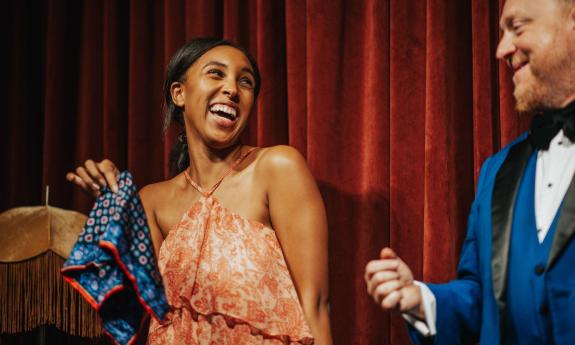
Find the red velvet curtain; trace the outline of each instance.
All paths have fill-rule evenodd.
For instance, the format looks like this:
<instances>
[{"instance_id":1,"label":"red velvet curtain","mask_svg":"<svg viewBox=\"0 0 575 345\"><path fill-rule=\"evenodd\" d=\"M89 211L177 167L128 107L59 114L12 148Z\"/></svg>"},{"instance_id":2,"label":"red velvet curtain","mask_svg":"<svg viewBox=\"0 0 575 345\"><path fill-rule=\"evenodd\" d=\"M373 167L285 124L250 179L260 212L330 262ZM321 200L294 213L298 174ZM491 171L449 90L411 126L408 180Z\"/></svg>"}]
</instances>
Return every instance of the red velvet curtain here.
<instances>
[{"instance_id":1,"label":"red velvet curtain","mask_svg":"<svg viewBox=\"0 0 575 345\"><path fill-rule=\"evenodd\" d=\"M291 144L304 154L321 188L327 209L330 229L330 277L333 333L336 344L403 344L408 342L404 321L379 310L367 296L363 276L364 265L390 244L413 269L417 278L438 282L453 278L481 161L526 129L529 119L518 116L513 110L512 87L507 70L494 57L499 34L497 18L504 0L283 0L177 0L89 1L67 0L13 1L3 4L0 32L6 52L0 55L2 122L0 137L2 160L0 210L40 203L44 185L51 185L51 205L87 211L92 201L65 181L65 173L88 158L111 158L120 168L132 170L140 186L167 177L167 155L173 137L162 138L161 88L164 69L171 54L188 39L203 35L225 37L247 47L259 61L263 78L262 91L244 140L253 145Z\"/></svg>"}]
</instances>

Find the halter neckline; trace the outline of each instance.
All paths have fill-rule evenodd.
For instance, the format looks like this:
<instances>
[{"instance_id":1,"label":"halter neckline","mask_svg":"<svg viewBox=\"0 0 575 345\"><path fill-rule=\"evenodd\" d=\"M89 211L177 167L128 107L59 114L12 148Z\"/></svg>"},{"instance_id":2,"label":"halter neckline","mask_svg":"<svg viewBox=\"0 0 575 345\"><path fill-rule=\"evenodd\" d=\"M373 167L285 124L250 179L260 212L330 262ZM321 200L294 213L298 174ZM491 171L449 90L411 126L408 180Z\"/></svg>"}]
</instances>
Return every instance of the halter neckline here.
<instances>
[{"instance_id":1,"label":"halter neckline","mask_svg":"<svg viewBox=\"0 0 575 345\"><path fill-rule=\"evenodd\" d=\"M194 181L191 178L188 172L188 169L184 170L184 175L187 181L199 192L206 197L208 197L212 195L226 177L233 172L236 167L252 152L256 149L256 147L252 147L238 158L232 164L227 170L216 182L208 191L204 191L202 187Z\"/></svg>"}]
</instances>

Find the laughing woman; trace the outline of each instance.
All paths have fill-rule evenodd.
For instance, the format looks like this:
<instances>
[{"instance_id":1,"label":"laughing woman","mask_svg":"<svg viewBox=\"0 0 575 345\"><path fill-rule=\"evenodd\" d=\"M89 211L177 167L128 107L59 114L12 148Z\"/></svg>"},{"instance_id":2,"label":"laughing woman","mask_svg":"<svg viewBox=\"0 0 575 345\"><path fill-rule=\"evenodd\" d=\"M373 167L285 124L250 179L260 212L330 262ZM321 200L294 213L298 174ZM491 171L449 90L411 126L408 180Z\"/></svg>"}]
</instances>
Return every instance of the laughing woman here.
<instances>
[{"instance_id":1,"label":"laughing woman","mask_svg":"<svg viewBox=\"0 0 575 345\"><path fill-rule=\"evenodd\" d=\"M176 125L183 129L173 148L172 163L178 174L174 178L146 186L140 191L171 310L163 323L152 320L148 337L149 344L313 344L331 344L328 304L327 229L324 206L316 184L302 156L293 148L286 146L258 148L241 144L239 138L247 124L260 88L260 77L256 62L245 50L227 41L203 38L193 40L176 52L168 66L164 89L166 108L165 127ZM89 160L66 178L97 196L100 188L107 185L115 189L117 169L108 159L98 163Z\"/></svg>"}]
</instances>

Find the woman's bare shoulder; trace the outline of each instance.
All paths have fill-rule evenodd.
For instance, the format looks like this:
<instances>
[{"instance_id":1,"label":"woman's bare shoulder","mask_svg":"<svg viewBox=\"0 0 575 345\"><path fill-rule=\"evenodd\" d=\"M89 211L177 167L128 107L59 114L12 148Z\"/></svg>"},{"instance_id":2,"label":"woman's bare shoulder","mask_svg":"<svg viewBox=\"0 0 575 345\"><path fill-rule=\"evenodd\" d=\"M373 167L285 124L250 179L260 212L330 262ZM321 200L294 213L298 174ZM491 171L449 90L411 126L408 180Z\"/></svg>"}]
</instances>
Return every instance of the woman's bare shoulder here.
<instances>
[{"instance_id":1,"label":"woman's bare shoulder","mask_svg":"<svg viewBox=\"0 0 575 345\"><path fill-rule=\"evenodd\" d=\"M168 200L174 196L179 185L180 179L178 175L170 179L150 184L147 185L140 189L139 194L141 199L145 206L155 208L154 206L163 203Z\"/></svg>"},{"instance_id":2,"label":"woman's bare shoulder","mask_svg":"<svg viewBox=\"0 0 575 345\"><path fill-rule=\"evenodd\" d=\"M258 168L271 173L279 171L292 170L307 169L307 165L304 157L296 148L285 145L278 145L276 146L266 147L261 149L258 156Z\"/></svg>"},{"instance_id":3,"label":"woman's bare shoulder","mask_svg":"<svg viewBox=\"0 0 575 345\"><path fill-rule=\"evenodd\" d=\"M295 184L300 184L306 180L313 179L304 157L298 150L292 147L284 145L262 148L259 153L255 168L256 179L264 183L268 192L279 185L284 186L292 186Z\"/></svg>"}]
</instances>

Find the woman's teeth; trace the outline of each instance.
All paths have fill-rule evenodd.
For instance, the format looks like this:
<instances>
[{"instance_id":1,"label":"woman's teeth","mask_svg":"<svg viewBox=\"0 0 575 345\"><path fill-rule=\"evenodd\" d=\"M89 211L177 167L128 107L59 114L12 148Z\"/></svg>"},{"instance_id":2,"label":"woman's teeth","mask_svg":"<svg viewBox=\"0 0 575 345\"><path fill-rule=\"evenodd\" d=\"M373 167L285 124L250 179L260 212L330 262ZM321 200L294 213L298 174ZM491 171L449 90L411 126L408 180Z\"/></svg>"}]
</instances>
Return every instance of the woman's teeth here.
<instances>
[{"instance_id":1,"label":"woman's teeth","mask_svg":"<svg viewBox=\"0 0 575 345\"><path fill-rule=\"evenodd\" d=\"M211 105L210 110L211 112L219 116L221 116L234 121L237 116L237 112L235 108L226 105L220 104L216 104L212 106Z\"/></svg>"}]
</instances>

